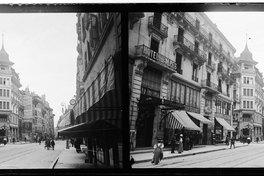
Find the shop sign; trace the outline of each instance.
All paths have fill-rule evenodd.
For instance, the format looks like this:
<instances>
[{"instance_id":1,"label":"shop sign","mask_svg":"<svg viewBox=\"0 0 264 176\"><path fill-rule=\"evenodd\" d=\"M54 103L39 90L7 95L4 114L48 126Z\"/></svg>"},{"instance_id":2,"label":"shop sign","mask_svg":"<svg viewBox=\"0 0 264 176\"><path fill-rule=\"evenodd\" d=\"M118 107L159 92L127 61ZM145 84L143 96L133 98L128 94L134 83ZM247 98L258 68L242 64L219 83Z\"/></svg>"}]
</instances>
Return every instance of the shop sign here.
<instances>
[{"instance_id":1,"label":"shop sign","mask_svg":"<svg viewBox=\"0 0 264 176\"><path fill-rule=\"evenodd\" d=\"M142 54L146 56L152 60L159 62L166 65L167 66L173 69L174 70L178 69L177 68L176 62L175 62L164 56L152 50L144 45L142 45L143 47L143 51L142 51L143 53Z\"/></svg>"}]
</instances>

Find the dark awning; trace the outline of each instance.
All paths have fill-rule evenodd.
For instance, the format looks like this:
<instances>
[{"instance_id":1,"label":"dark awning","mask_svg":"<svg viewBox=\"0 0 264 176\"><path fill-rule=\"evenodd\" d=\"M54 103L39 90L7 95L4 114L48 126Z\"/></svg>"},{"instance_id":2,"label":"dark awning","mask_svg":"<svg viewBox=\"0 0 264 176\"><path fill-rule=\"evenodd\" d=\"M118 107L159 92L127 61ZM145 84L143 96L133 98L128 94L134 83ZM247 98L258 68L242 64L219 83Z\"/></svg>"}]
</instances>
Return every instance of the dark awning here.
<instances>
[{"instance_id":1,"label":"dark awning","mask_svg":"<svg viewBox=\"0 0 264 176\"><path fill-rule=\"evenodd\" d=\"M102 120L106 120L113 125L118 127L121 128L121 119L122 113L121 100L120 91L119 91L115 89L109 91L96 103L91 107L90 106L89 110L83 113L76 118L82 118L80 117L84 116L86 122L90 122Z\"/></svg>"},{"instance_id":2,"label":"dark awning","mask_svg":"<svg viewBox=\"0 0 264 176\"><path fill-rule=\"evenodd\" d=\"M97 120L99 121L95 121L88 123L83 123L79 124L69 127L62 129L58 131L58 135L62 136L77 137L88 137L92 136L95 137L102 136L106 136L117 132L120 133L120 129L119 128L104 120Z\"/></svg>"}]
</instances>

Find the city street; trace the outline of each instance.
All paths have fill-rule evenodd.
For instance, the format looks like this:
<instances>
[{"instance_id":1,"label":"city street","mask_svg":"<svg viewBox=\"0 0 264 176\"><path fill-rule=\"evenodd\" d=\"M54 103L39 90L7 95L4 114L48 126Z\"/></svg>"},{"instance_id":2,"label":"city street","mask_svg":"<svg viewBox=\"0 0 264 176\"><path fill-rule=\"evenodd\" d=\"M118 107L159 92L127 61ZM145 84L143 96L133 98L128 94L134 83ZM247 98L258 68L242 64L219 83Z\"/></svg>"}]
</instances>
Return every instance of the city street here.
<instances>
[{"instance_id":1,"label":"city street","mask_svg":"<svg viewBox=\"0 0 264 176\"><path fill-rule=\"evenodd\" d=\"M48 169L52 167L53 163L60 154L65 148L65 141L55 141L55 147L54 151L50 149L51 150L48 150L44 149L44 142L42 142L40 146L39 143L28 143L24 144L22 143L2 145L0 147L0 169Z\"/></svg>"},{"instance_id":2,"label":"city street","mask_svg":"<svg viewBox=\"0 0 264 176\"><path fill-rule=\"evenodd\" d=\"M163 160L157 165L154 165L149 162L140 163L133 165L133 168L204 168L227 167L264 167L264 143L252 143L247 146L234 149L229 149L206 153L200 154L181 157L177 157Z\"/></svg>"}]
</instances>

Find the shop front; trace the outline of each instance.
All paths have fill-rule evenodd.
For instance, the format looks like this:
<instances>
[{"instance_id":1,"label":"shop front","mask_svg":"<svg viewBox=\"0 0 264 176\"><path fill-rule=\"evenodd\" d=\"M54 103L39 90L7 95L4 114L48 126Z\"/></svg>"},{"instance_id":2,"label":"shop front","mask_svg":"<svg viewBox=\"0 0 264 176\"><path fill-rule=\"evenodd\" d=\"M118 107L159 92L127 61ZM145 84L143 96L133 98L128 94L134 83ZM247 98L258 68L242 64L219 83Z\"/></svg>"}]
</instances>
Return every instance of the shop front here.
<instances>
[{"instance_id":1,"label":"shop front","mask_svg":"<svg viewBox=\"0 0 264 176\"><path fill-rule=\"evenodd\" d=\"M225 137L227 136L231 137L231 132L235 132L235 129L230 125L228 123L225 119L219 117L215 117L215 129L214 127L215 141L216 143L220 143L225 141Z\"/></svg>"}]
</instances>

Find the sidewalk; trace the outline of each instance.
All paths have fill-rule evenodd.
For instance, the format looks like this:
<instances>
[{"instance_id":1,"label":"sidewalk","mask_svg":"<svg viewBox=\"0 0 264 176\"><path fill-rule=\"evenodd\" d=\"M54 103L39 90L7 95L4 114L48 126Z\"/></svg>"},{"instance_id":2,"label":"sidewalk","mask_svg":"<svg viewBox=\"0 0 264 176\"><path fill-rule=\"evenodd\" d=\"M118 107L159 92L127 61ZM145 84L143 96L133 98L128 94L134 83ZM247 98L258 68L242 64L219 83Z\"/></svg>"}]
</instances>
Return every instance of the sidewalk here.
<instances>
[{"instance_id":1,"label":"sidewalk","mask_svg":"<svg viewBox=\"0 0 264 176\"><path fill-rule=\"evenodd\" d=\"M89 163L85 163L86 156L85 153L77 153L74 147L70 147L69 149L64 149L53 163L51 167L53 169L77 169L94 168L99 168L102 166L99 164L99 162L97 167L93 164Z\"/></svg>"},{"instance_id":2,"label":"sidewalk","mask_svg":"<svg viewBox=\"0 0 264 176\"><path fill-rule=\"evenodd\" d=\"M163 151L163 160L166 159L178 157L182 157L187 156L199 154L211 152L222 150L230 149L230 145L228 146L224 144L217 144L215 145L208 145L194 146L191 150L185 151L184 152L180 154L175 149L175 153L171 153L170 148L164 148ZM144 150L134 151L130 152L130 154L134 159L136 164L144 162L149 162L152 160L153 154L153 149L147 149L149 150ZM236 141L235 146L236 148L249 146L248 145L246 142L245 144L244 144L238 141ZM256 142L253 142L249 144L249 145L254 144L256 144ZM264 143L264 141L260 141L259 144Z\"/></svg>"}]
</instances>

